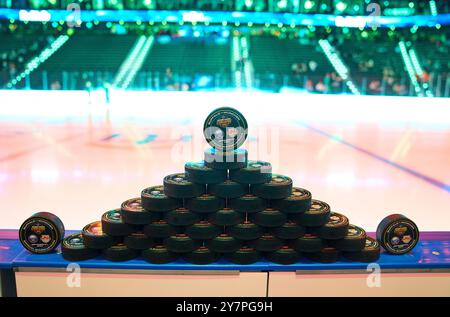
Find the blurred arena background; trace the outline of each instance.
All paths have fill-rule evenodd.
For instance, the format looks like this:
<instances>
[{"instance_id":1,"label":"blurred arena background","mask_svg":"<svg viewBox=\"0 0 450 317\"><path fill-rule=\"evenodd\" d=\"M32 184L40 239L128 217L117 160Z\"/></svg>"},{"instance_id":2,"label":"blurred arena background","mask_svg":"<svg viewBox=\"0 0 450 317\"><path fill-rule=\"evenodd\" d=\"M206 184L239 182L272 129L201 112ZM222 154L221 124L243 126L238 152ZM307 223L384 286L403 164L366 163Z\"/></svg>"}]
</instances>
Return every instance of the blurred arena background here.
<instances>
[{"instance_id":1,"label":"blurred arena background","mask_svg":"<svg viewBox=\"0 0 450 317\"><path fill-rule=\"evenodd\" d=\"M115 208L124 200L139 195L142 188L159 183L165 175L182 170L185 161L201 158L206 145L201 134L202 121L211 110L220 106L235 106L248 118L250 126L250 157L274 162L276 172L292 176L296 185L310 189L315 197L329 202L333 209L348 214L353 222L373 231L384 215L393 212L404 213L417 222L421 229L449 230L450 220L450 0L201 0L89 0L85 1L55 0L0 0L0 192L2 227L15 228L34 211L47 210L59 214L69 229L80 228L103 210Z\"/></svg>"}]
</instances>

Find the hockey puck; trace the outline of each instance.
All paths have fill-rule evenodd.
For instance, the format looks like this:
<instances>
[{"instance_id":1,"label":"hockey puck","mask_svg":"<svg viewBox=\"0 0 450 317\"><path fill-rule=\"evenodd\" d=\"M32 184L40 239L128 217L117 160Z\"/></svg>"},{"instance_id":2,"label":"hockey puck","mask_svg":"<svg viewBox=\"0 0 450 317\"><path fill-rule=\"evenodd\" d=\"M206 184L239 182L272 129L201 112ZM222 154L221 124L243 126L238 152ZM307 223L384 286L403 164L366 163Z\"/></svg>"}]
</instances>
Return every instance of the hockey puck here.
<instances>
[{"instance_id":1,"label":"hockey puck","mask_svg":"<svg viewBox=\"0 0 450 317\"><path fill-rule=\"evenodd\" d=\"M206 194L201 195L201 196L189 199L186 202L186 207L193 212L198 213L212 213L217 211L224 207L225 203L224 199L212 195Z\"/></svg>"},{"instance_id":2,"label":"hockey puck","mask_svg":"<svg viewBox=\"0 0 450 317\"><path fill-rule=\"evenodd\" d=\"M290 246L298 252L302 253L303 252L319 252L324 246L325 248L325 243L322 239L315 235L314 234L306 233L304 236L294 240L291 242Z\"/></svg>"},{"instance_id":3,"label":"hockey puck","mask_svg":"<svg viewBox=\"0 0 450 317\"><path fill-rule=\"evenodd\" d=\"M205 242L209 249L215 252L220 253L227 253L234 252L241 248L242 244L240 241L231 236L227 234L223 233L212 239Z\"/></svg>"},{"instance_id":4,"label":"hockey puck","mask_svg":"<svg viewBox=\"0 0 450 317\"><path fill-rule=\"evenodd\" d=\"M279 210L284 213L303 213L310 209L311 203L311 194L308 190L296 187L292 187L292 192L290 196L284 199L276 200L271 201L271 206L274 208Z\"/></svg>"},{"instance_id":5,"label":"hockey puck","mask_svg":"<svg viewBox=\"0 0 450 317\"><path fill-rule=\"evenodd\" d=\"M352 252L360 251L365 247L366 241L366 232L361 228L350 224L346 235L343 239L335 240L330 240L328 243L333 247L341 251Z\"/></svg>"},{"instance_id":6,"label":"hockey puck","mask_svg":"<svg viewBox=\"0 0 450 317\"><path fill-rule=\"evenodd\" d=\"M185 164L185 172L186 176L191 182L201 184L213 184L220 183L225 181L227 177L227 170L223 170L213 169L206 166L204 160L199 162L189 162Z\"/></svg>"},{"instance_id":7,"label":"hockey puck","mask_svg":"<svg viewBox=\"0 0 450 317\"><path fill-rule=\"evenodd\" d=\"M327 223L321 227L313 228L315 234L316 234L321 238L327 240L334 240L343 239L347 234L349 225L349 221L347 217L341 214L335 212L331 212Z\"/></svg>"},{"instance_id":8,"label":"hockey puck","mask_svg":"<svg viewBox=\"0 0 450 317\"><path fill-rule=\"evenodd\" d=\"M216 225L223 226L231 226L235 225L239 223L243 220L242 214L239 213L232 209L228 208L224 208L222 209L209 215L208 220L212 223Z\"/></svg>"},{"instance_id":9,"label":"hockey puck","mask_svg":"<svg viewBox=\"0 0 450 317\"><path fill-rule=\"evenodd\" d=\"M260 253L256 250L253 248L246 246L244 246L235 252L225 254L226 259L233 263L238 264L244 265L251 264L257 262L260 258Z\"/></svg>"},{"instance_id":10,"label":"hockey puck","mask_svg":"<svg viewBox=\"0 0 450 317\"><path fill-rule=\"evenodd\" d=\"M166 238L172 235L176 234L176 229L172 226L165 220L157 220L145 226L143 230L145 235L151 238L159 239L162 238Z\"/></svg>"},{"instance_id":11,"label":"hockey puck","mask_svg":"<svg viewBox=\"0 0 450 317\"><path fill-rule=\"evenodd\" d=\"M82 234L85 246L92 249L106 249L112 246L115 242L112 236L105 234L102 229L102 224L100 221L96 221L85 226L82 231Z\"/></svg>"},{"instance_id":12,"label":"hockey puck","mask_svg":"<svg viewBox=\"0 0 450 317\"><path fill-rule=\"evenodd\" d=\"M172 252L179 253L186 253L191 252L198 248L201 245L199 241L194 240L185 234L176 234L164 240L164 243L168 250Z\"/></svg>"},{"instance_id":13,"label":"hockey puck","mask_svg":"<svg viewBox=\"0 0 450 317\"><path fill-rule=\"evenodd\" d=\"M236 182L243 184L258 184L265 183L270 181L272 177L272 167L269 162L259 161L248 161L246 166L240 169L234 170L230 170L230 179Z\"/></svg>"},{"instance_id":14,"label":"hockey puck","mask_svg":"<svg viewBox=\"0 0 450 317\"><path fill-rule=\"evenodd\" d=\"M167 197L164 193L164 186L160 185L159 186L155 186L144 189L141 193L141 201L143 208L149 211L160 212L166 212L177 208L182 207L182 202L180 199L176 199L171 197Z\"/></svg>"},{"instance_id":15,"label":"hockey puck","mask_svg":"<svg viewBox=\"0 0 450 317\"><path fill-rule=\"evenodd\" d=\"M204 122L203 131L205 138L209 145L216 149L226 152L239 148L246 140L248 133L248 125L246 119L240 112L233 108L229 107L222 107L216 109L209 114Z\"/></svg>"},{"instance_id":16,"label":"hockey puck","mask_svg":"<svg viewBox=\"0 0 450 317\"><path fill-rule=\"evenodd\" d=\"M309 253L307 252L303 253L304 256L311 260L315 262L326 263L333 263L339 260L340 252L336 249L332 247L324 247L318 252Z\"/></svg>"},{"instance_id":17,"label":"hockey puck","mask_svg":"<svg viewBox=\"0 0 450 317\"><path fill-rule=\"evenodd\" d=\"M103 214L101 219L102 225L102 231L108 235L113 236L126 236L132 233L134 229L132 225L123 222L121 213L121 209L114 209L107 212Z\"/></svg>"},{"instance_id":18,"label":"hockey puck","mask_svg":"<svg viewBox=\"0 0 450 317\"><path fill-rule=\"evenodd\" d=\"M234 226L232 226L227 228L227 233L231 236L237 239L242 240L253 240L257 239L263 235L263 228L257 225L250 221L244 221Z\"/></svg>"},{"instance_id":19,"label":"hockey puck","mask_svg":"<svg viewBox=\"0 0 450 317\"><path fill-rule=\"evenodd\" d=\"M173 262L178 259L178 254L168 251L167 248L163 245L156 245L152 247L141 252L142 258L146 261L155 264L164 264L168 263Z\"/></svg>"},{"instance_id":20,"label":"hockey puck","mask_svg":"<svg viewBox=\"0 0 450 317\"><path fill-rule=\"evenodd\" d=\"M135 198L124 201L121 206L121 213L123 222L128 224L139 225L143 225L148 224L155 220L161 219L161 214L157 212L151 212L144 209L141 204L141 198Z\"/></svg>"},{"instance_id":21,"label":"hockey puck","mask_svg":"<svg viewBox=\"0 0 450 317\"><path fill-rule=\"evenodd\" d=\"M94 258L99 255L99 251L97 250L87 248L84 243L82 233L77 233L69 236L63 239L61 246L62 255L65 260L70 261L82 261Z\"/></svg>"},{"instance_id":22,"label":"hockey puck","mask_svg":"<svg viewBox=\"0 0 450 317\"><path fill-rule=\"evenodd\" d=\"M330 214L330 207L327 203L317 200L313 199L311 205L310 209L303 213L299 214L291 214L290 217L293 221L301 225L308 227L317 227L325 225L328 221Z\"/></svg>"},{"instance_id":23,"label":"hockey puck","mask_svg":"<svg viewBox=\"0 0 450 317\"><path fill-rule=\"evenodd\" d=\"M246 166L248 158L248 151L244 149L237 149L232 151L226 152L222 152L213 148L205 150L204 155L204 160L206 166L215 170L234 170L242 168Z\"/></svg>"},{"instance_id":24,"label":"hockey puck","mask_svg":"<svg viewBox=\"0 0 450 317\"><path fill-rule=\"evenodd\" d=\"M272 228L270 230L271 233L275 236L281 239L290 240L296 239L303 236L305 233L305 228L299 225L292 221L288 220L285 223L278 227Z\"/></svg>"},{"instance_id":25,"label":"hockey puck","mask_svg":"<svg viewBox=\"0 0 450 317\"><path fill-rule=\"evenodd\" d=\"M405 254L411 251L416 245L419 239L419 230L416 224L405 216L400 214L393 214L384 218L377 227L376 234L377 240L385 250L389 253L397 255Z\"/></svg>"},{"instance_id":26,"label":"hockey puck","mask_svg":"<svg viewBox=\"0 0 450 317\"><path fill-rule=\"evenodd\" d=\"M194 213L188 209L186 208L178 208L172 211L171 211L166 214L166 220L170 225L175 226L189 226L193 224L199 220L200 219L198 214Z\"/></svg>"},{"instance_id":27,"label":"hockey puck","mask_svg":"<svg viewBox=\"0 0 450 317\"><path fill-rule=\"evenodd\" d=\"M296 263L299 259L300 255L297 251L292 248L288 246L284 246L279 249L273 252L268 252L265 256L270 262L286 265L292 264Z\"/></svg>"},{"instance_id":28,"label":"hockey puck","mask_svg":"<svg viewBox=\"0 0 450 317\"><path fill-rule=\"evenodd\" d=\"M267 207L266 201L261 198L255 196L250 194L248 194L238 198L232 199L229 202L230 207L236 211L240 213L254 213L262 211Z\"/></svg>"},{"instance_id":29,"label":"hockey puck","mask_svg":"<svg viewBox=\"0 0 450 317\"><path fill-rule=\"evenodd\" d=\"M212 239L220 234L221 231L219 227L210 223L209 221L200 221L186 228L186 229L185 233L191 238L195 240L207 240Z\"/></svg>"},{"instance_id":30,"label":"hockey puck","mask_svg":"<svg viewBox=\"0 0 450 317\"><path fill-rule=\"evenodd\" d=\"M54 214L47 212L39 212L34 214L22 224L19 230L19 239L24 248L33 253L42 254L53 252L61 242L65 234L65 229L61 220Z\"/></svg>"},{"instance_id":31,"label":"hockey puck","mask_svg":"<svg viewBox=\"0 0 450 317\"><path fill-rule=\"evenodd\" d=\"M142 250L150 248L154 243L152 239L147 236L142 232L134 232L124 238L124 244L129 248L135 250Z\"/></svg>"},{"instance_id":32,"label":"hockey puck","mask_svg":"<svg viewBox=\"0 0 450 317\"><path fill-rule=\"evenodd\" d=\"M279 199L284 199L292 195L292 179L286 176L281 175L277 174L272 174L271 180L269 182L261 184L255 184L250 186L250 192L254 195L260 197L264 199L272 200Z\"/></svg>"},{"instance_id":33,"label":"hockey puck","mask_svg":"<svg viewBox=\"0 0 450 317\"><path fill-rule=\"evenodd\" d=\"M278 227L284 224L287 220L286 215L275 209L270 208L266 208L265 210L255 213L249 215L249 218L256 224L263 227Z\"/></svg>"},{"instance_id":34,"label":"hockey puck","mask_svg":"<svg viewBox=\"0 0 450 317\"><path fill-rule=\"evenodd\" d=\"M193 264L202 265L208 264L216 262L219 258L221 256L217 253L212 251L207 247L203 246L200 246L200 247L193 251L189 253L184 254L183 258L186 261Z\"/></svg>"},{"instance_id":35,"label":"hockey puck","mask_svg":"<svg viewBox=\"0 0 450 317\"><path fill-rule=\"evenodd\" d=\"M139 251L131 249L126 246L126 245L122 243L118 243L108 248L103 251L103 255L105 259L110 261L117 262L129 261L135 258L139 255Z\"/></svg>"},{"instance_id":36,"label":"hockey puck","mask_svg":"<svg viewBox=\"0 0 450 317\"><path fill-rule=\"evenodd\" d=\"M263 252L269 252L277 250L283 246L283 241L274 236L268 233L264 233L261 237L255 240L248 241L248 245L258 251Z\"/></svg>"},{"instance_id":37,"label":"hockey puck","mask_svg":"<svg viewBox=\"0 0 450 317\"><path fill-rule=\"evenodd\" d=\"M365 245L363 249L355 252L343 252L343 256L348 259L352 261L371 263L369 262L375 262L379 259L380 255L380 245L377 240L367 237L365 241Z\"/></svg>"},{"instance_id":38,"label":"hockey puck","mask_svg":"<svg viewBox=\"0 0 450 317\"><path fill-rule=\"evenodd\" d=\"M169 197L182 199L180 198L190 198L200 196L206 192L206 186L203 184L197 184L192 182L188 180L185 173L180 173L176 174L167 175L164 179L164 193Z\"/></svg>"},{"instance_id":39,"label":"hockey puck","mask_svg":"<svg viewBox=\"0 0 450 317\"><path fill-rule=\"evenodd\" d=\"M228 199L237 198L249 193L249 189L247 185L242 184L229 180L225 180L224 182L216 184L208 185L208 192L218 197Z\"/></svg>"}]
</instances>

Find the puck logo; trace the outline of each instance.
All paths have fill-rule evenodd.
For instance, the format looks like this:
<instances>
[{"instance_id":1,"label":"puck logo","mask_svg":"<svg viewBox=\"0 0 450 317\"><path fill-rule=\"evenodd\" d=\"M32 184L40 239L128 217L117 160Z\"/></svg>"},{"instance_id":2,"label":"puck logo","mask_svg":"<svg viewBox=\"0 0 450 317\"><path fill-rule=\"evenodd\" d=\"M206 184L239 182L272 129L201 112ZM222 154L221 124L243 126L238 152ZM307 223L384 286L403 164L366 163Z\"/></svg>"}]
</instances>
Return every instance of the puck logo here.
<instances>
[{"instance_id":1,"label":"puck logo","mask_svg":"<svg viewBox=\"0 0 450 317\"><path fill-rule=\"evenodd\" d=\"M33 244L37 243L39 240L38 236L34 235L30 235L28 238L28 241Z\"/></svg>"},{"instance_id":2,"label":"puck logo","mask_svg":"<svg viewBox=\"0 0 450 317\"><path fill-rule=\"evenodd\" d=\"M217 120L217 126L222 127L220 128L225 128L229 126L232 122L232 119L230 118L222 118Z\"/></svg>"},{"instance_id":3,"label":"puck logo","mask_svg":"<svg viewBox=\"0 0 450 317\"><path fill-rule=\"evenodd\" d=\"M121 214L118 210L114 210L109 212L106 214L106 219L113 222L120 223L122 222L122 218Z\"/></svg>"},{"instance_id":4,"label":"puck logo","mask_svg":"<svg viewBox=\"0 0 450 317\"><path fill-rule=\"evenodd\" d=\"M131 199L124 202L122 206L122 209L130 212L140 212L144 211L144 210L141 203L141 198L133 198L135 199Z\"/></svg>"},{"instance_id":5,"label":"puck logo","mask_svg":"<svg viewBox=\"0 0 450 317\"><path fill-rule=\"evenodd\" d=\"M407 229L407 227L406 227L402 226L404 227L399 227L394 229L394 234L400 237L404 235L406 233Z\"/></svg>"},{"instance_id":6,"label":"puck logo","mask_svg":"<svg viewBox=\"0 0 450 317\"><path fill-rule=\"evenodd\" d=\"M101 222L96 222L86 226L88 227L84 230L85 232L95 236L102 236L103 234L103 232Z\"/></svg>"},{"instance_id":7,"label":"puck logo","mask_svg":"<svg viewBox=\"0 0 450 317\"><path fill-rule=\"evenodd\" d=\"M38 235L42 234L46 229L47 228L43 225L39 224L38 225L34 225L31 227L31 231Z\"/></svg>"},{"instance_id":8,"label":"puck logo","mask_svg":"<svg viewBox=\"0 0 450 317\"><path fill-rule=\"evenodd\" d=\"M353 226L350 226L347 233L347 237L351 238L358 237L363 235L363 231L357 227Z\"/></svg>"},{"instance_id":9,"label":"puck logo","mask_svg":"<svg viewBox=\"0 0 450 317\"><path fill-rule=\"evenodd\" d=\"M51 240L52 239L50 235L41 235L40 239L43 243L48 244Z\"/></svg>"}]
</instances>

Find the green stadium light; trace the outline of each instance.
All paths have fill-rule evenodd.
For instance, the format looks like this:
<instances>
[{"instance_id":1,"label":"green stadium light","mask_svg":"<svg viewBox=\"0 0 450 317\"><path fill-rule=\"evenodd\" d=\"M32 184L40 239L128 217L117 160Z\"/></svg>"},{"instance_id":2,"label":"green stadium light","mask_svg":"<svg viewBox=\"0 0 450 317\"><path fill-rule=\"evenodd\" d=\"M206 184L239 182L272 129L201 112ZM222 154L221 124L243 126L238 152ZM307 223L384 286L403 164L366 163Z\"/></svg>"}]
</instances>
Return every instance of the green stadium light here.
<instances>
[{"instance_id":1,"label":"green stadium light","mask_svg":"<svg viewBox=\"0 0 450 317\"><path fill-rule=\"evenodd\" d=\"M309 10L310 10L314 7L315 3L312 1L308 0L306 1L305 1L304 5L304 9Z\"/></svg>"},{"instance_id":2,"label":"green stadium light","mask_svg":"<svg viewBox=\"0 0 450 317\"><path fill-rule=\"evenodd\" d=\"M347 4L341 1L339 1L336 5L336 9L340 12L342 12L347 8Z\"/></svg>"},{"instance_id":3,"label":"green stadium light","mask_svg":"<svg viewBox=\"0 0 450 317\"><path fill-rule=\"evenodd\" d=\"M415 5L414 2L409 2L409 6L410 8L414 8Z\"/></svg>"}]
</instances>

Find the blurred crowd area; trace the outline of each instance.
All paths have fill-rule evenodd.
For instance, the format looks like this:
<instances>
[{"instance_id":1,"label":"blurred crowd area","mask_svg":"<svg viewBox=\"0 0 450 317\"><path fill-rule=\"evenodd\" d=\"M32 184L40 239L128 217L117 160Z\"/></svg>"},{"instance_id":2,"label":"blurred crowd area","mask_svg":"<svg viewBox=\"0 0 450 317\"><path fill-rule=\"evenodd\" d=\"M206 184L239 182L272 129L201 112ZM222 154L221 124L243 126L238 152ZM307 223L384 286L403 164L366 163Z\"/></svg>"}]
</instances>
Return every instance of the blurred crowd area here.
<instances>
[{"instance_id":1,"label":"blurred crowd area","mask_svg":"<svg viewBox=\"0 0 450 317\"><path fill-rule=\"evenodd\" d=\"M235 11L268 12L311 13L334 14L365 15L368 11L372 11L368 5L372 3L378 4L383 15L402 15L425 14L433 14L434 10L440 13L446 13L450 12L450 2L447 0L434 0L432 5L428 0L318 0L169 0L171 1L163 0L0 0L0 7L9 8L50 9L66 9L69 4L78 3L81 9L90 10L117 9L116 10L128 9L131 10L193 10L216 11Z\"/></svg>"}]
</instances>

